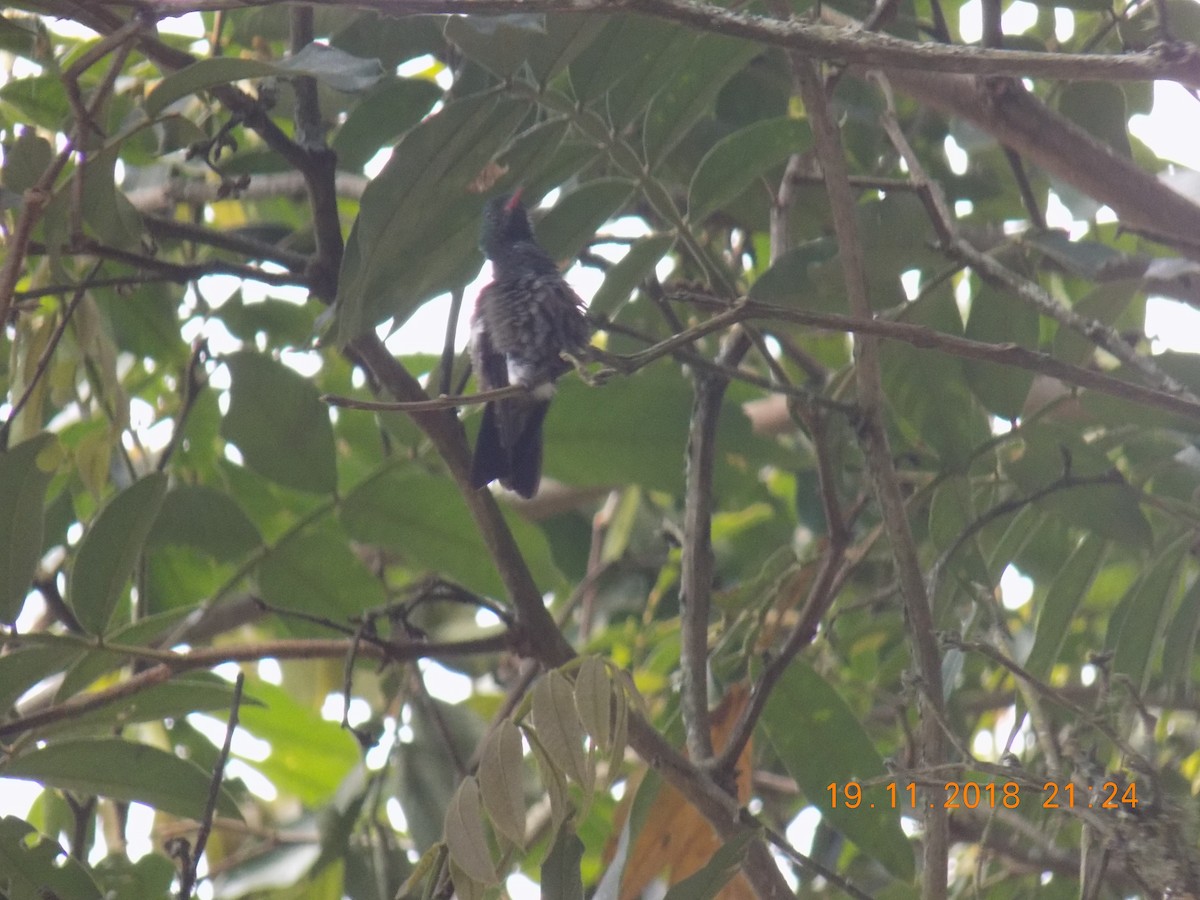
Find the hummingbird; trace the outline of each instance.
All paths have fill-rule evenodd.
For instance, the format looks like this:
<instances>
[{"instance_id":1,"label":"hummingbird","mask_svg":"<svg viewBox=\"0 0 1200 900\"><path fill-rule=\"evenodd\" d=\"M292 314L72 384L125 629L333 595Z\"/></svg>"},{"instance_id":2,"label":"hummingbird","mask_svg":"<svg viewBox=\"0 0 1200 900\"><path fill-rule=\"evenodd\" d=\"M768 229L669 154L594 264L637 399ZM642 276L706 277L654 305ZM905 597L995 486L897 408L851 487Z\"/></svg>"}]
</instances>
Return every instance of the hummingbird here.
<instances>
[{"instance_id":1,"label":"hummingbird","mask_svg":"<svg viewBox=\"0 0 1200 900\"><path fill-rule=\"evenodd\" d=\"M581 299L567 284L554 261L537 242L519 192L493 198L486 204L481 232L481 248L493 265L492 281L482 289L476 301L471 330L471 360L481 390L491 390L519 384L528 394L486 403L472 463L471 484L478 489L499 478L501 484L525 498L533 497L540 483L543 449L542 426L555 390L554 381L573 367L561 354L576 354L589 344L590 331Z\"/></svg>"}]
</instances>

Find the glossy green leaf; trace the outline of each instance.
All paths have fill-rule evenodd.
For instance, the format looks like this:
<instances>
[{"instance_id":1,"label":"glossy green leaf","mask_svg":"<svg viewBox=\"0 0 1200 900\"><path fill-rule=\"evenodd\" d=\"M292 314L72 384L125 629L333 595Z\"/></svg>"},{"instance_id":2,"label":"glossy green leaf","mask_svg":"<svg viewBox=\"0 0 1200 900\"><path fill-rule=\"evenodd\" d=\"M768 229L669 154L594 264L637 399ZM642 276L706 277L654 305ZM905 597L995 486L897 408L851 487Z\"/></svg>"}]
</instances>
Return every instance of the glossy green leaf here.
<instances>
[{"instance_id":1,"label":"glossy green leaf","mask_svg":"<svg viewBox=\"0 0 1200 900\"><path fill-rule=\"evenodd\" d=\"M37 833L30 824L11 814L0 819L0 893L8 900L41 900L50 896L72 900L98 900L105 896L81 862L67 854L57 842Z\"/></svg>"},{"instance_id":2,"label":"glossy green leaf","mask_svg":"<svg viewBox=\"0 0 1200 900\"><path fill-rule=\"evenodd\" d=\"M236 444L249 468L282 485L304 491L327 494L336 487L335 450L328 408L320 401L318 392L311 382L295 371L261 354L251 351L239 351L224 358L231 374L230 405L221 427L222 436Z\"/></svg>"},{"instance_id":3,"label":"glossy green leaf","mask_svg":"<svg viewBox=\"0 0 1200 900\"><path fill-rule=\"evenodd\" d=\"M12 623L20 612L43 550L45 493L62 454L55 437L45 432L0 453L0 621Z\"/></svg>"},{"instance_id":4,"label":"glossy green leaf","mask_svg":"<svg viewBox=\"0 0 1200 900\"><path fill-rule=\"evenodd\" d=\"M660 260L670 251L675 241L674 236L657 234L639 240L631 246L625 256L605 272L604 280L590 301L588 308L594 314L612 316L628 299L641 282L652 274Z\"/></svg>"},{"instance_id":5,"label":"glossy green leaf","mask_svg":"<svg viewBox=\"0 0 1200 900\"><path fill-rule=\"evenodd\" d=\"M823 817L863 851L880 863L898 878L909 882L915 873L912 848L900 827L899 810L892 808L881 788L874 809L868 806L869 789L863 790L864 802L858 809L848 809L842 802L832 806L829 784L844 785L884 776L886 769L873 743L841 696L803 660L797 659L788 667L768 699L762 721L773 748L810 803L820 808Z\"/></svg>"},{"instance_id":6,"label":"glossy green leaf","mask_svg":"<svg viewBox=\"0 0 1200 900\"><path fill-rule=\"evenodd\" d=\"M811 132L807 122L792 118L776 118L756 122L718 141L703 159L693 175L689 191L688 215L693 222L700 222L727 203L735 199L769 171L785 162L792 154L805 152L811 143Z\"/></svg>"},{"instance_id":7,"label":"glossy green leaf","mask_svg":"<svg viewBox=\"0 0 1200 900\"><path fill-rule=\"evenodd\" d=\"M167 76L148 95L145 105L147 115L154 118L179 99L215 86L241 80L277 76L310 76L337 90L344 91L366 90L384 75L378 60L356 58L342 50L314 43L306 46L294 57L274 62L228 56L206 58L193 63Z\"/></svg>"},{"instance_id":8,"label":"glossy green leaf","mask_svg":"<svg viewBox=\"0 0 1200 900\"><path fill-rule=\"evenodd\" d=\"M159 472L144 477L111 499L87 529L76 553L68 584L67 599L81 625L91 634L100 635L106 631L137 563L166 493L167 477Z\"/></svg>"},{"instance_id":9,"label":"glossy green leaf","mask_svg":"<svg viewBox=\"0 0 1200 900\"><path fill-rule=\"evenodd\" d=\"M192 762L155 747L114 738L101 738L53 743L18 756L0 767L0 777L34 780L44 785L87 795L97 795L128 802L140 802L180 817L200 818L206 806L211 774ZM241 818L237 805L225 790L221 789L216 800L219 815Z\"/></svg>"},{"instance_id":10,"label":"glossy green leaf","mask_svg":"<svg viewBox=\"0 0 1200 900\"><path fill-rule=\"evenodd\" d=\"M1034 644L1025 663L1026 670L1036 678L1046 679L1058 657L1077 609L1094 579L1104 555L1105 541L1093 534L1088 534L1065 562L1061 570L1046 590L1038 614Z\"/></svg>"},{"instance_id":11,"label":"glossy green leaf","mask_svg":"<svg viewBox=\"0 0 1200 900\"><path fill-rule=\"evenodd\" d=\"M505 596L505 590L482 540L458 491L450 481L413 472L393 474L369 481L349 493L340 507L341 520L347 531L355 539L382 545L397 552L410 568L443 574L475 591L494 597ZM545 538L537 528L515 517L508 517L509 524L537 583L544 586L554 585L560 577L553 563Z\"/></svg>"},{"instance_id":12,"label":"glossy green leaf","mask_svg":"<svg viewBox=\"0 0 1200 900\"><path fill-rule=\"evenodd\" d=\"M339 281L337 316L337 339L347 342L390 316L400 326L423 301L454 286L466 283L478 270L482 258L476 249L483 200L469 189L527 111L525 105L491 93L456 100L406 133L386 166L363 193L359 215L348 239Z\"/></svg>"},{"instance_id":13,"label":"glossy green leaf","mask_svg":"<svg viewBox=\"0 0 1200 900\"><path fill-rule=\"evenodd\" d=\"M581 868L585 847L573 828L568 824L564 824L558 830L553 843L540 869L540 880L543 898L556 900L582 900L585 896Z\"/></svg>"}]
</instances>

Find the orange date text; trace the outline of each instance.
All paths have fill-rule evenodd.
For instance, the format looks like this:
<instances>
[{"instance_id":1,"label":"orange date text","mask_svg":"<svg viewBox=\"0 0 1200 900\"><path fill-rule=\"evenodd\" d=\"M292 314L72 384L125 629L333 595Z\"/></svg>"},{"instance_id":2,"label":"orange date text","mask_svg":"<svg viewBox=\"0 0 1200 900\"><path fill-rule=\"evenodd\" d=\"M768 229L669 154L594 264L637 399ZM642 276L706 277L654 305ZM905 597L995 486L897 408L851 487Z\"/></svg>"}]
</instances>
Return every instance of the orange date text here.
<instances>
[{"instance_id":1,"label":"orange date text","mask_svg":"<svg viewBox=\"0 0 1200 900\"><path fill-rule=\"evenodd\" d=\"M995 782L947 781L939 788L934 785L911 782L889 782L865 786L857 781L831 782L828 786L830 808L859 809L892 809L915 810L940 806L945 809L1015 809L1026 804L1039 806L1044 809L1137 809L1137 783L1108 780L1091 786L1072 782L1045 782L1040 790L1014 781Z\"/></svg>"}]
</instances>

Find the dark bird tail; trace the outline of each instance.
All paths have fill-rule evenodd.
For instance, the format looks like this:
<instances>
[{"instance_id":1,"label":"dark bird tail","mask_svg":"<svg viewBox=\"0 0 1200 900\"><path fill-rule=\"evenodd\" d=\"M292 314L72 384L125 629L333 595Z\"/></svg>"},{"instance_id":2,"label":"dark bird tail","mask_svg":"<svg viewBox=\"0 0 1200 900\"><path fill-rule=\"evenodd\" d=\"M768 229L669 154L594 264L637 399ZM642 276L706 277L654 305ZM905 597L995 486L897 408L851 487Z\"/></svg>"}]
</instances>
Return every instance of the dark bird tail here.
<instances>
[{"instance_id":1,"label":"dark bird tail","mask_svg":"<svg viewBox=\"0 0 1200 900\"><path fill-rule=\"evenodd\" d=\"M480 488L497 479L507 488L528 499L536 493L540 481L542 461L542 427L550 401L514 399L490 402L485 405L481 426L476 442L472 465L471 482L473 487Z\"/></svg>"}]
</instances>

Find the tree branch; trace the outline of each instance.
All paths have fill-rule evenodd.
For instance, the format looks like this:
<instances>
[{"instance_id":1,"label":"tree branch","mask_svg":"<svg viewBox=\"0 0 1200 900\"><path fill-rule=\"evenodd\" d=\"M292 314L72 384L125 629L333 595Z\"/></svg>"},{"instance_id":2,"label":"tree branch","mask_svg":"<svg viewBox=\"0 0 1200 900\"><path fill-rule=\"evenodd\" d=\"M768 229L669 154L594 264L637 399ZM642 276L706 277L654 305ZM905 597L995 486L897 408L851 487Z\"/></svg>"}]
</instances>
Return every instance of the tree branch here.
<instances>
[{"instance_id":1,"label":"tree branch","mask_svg":"<svg viewBox=\"0 0 1200 900\"><path fill-rule=\"evenodd\" d=\"M934 636L934 623L917 552L910 529L904 499L897 480L883 414L885 402L877 339L865 337L855 341L855 377L862 414L859 438L890 543L906 612L906 622L923 697L919 749L922 766L936 766L945 762L945 738L941 726L943 707L940 654ZM801 68L800 86L826 182L850 309L854 317L865 320L872 317L854 208L855 204L839 136L827 107L823 84L812 62ZM937 803L923 817L924 825L922 897L926 900L944 900L947 894L948 844L946 813Z\"/></svg>"},{"instance_id":2,"label":"tree branch","mask_svg":"<svg viewBox=\"0 0 1200 900\"><path fill-rule=\"evenodd\" d=\"M797 51L813 58L837 60L868 67L913 69L918 71L1042 77L1082 80L1172 80L1191 87L1200 87L1200 49L1184 42L1156 46L1144 52L1113 55L1067 54L971 48L928 42L913 42L874 32L837 28L796 19L771 18L691 0L354 0L354 6L393 16L438 14L467 15L515 13L584 12L596 13L633 12L683 24L702 31L719 33ZM170 16L185 11L233 10L274 4L278 0L155 0L139 4L133 0L93 0L98 5L118 6L137 5L153 15ZM313 6L345 6L343 0L313 0Z\"/></svg>"}]
</instances>

